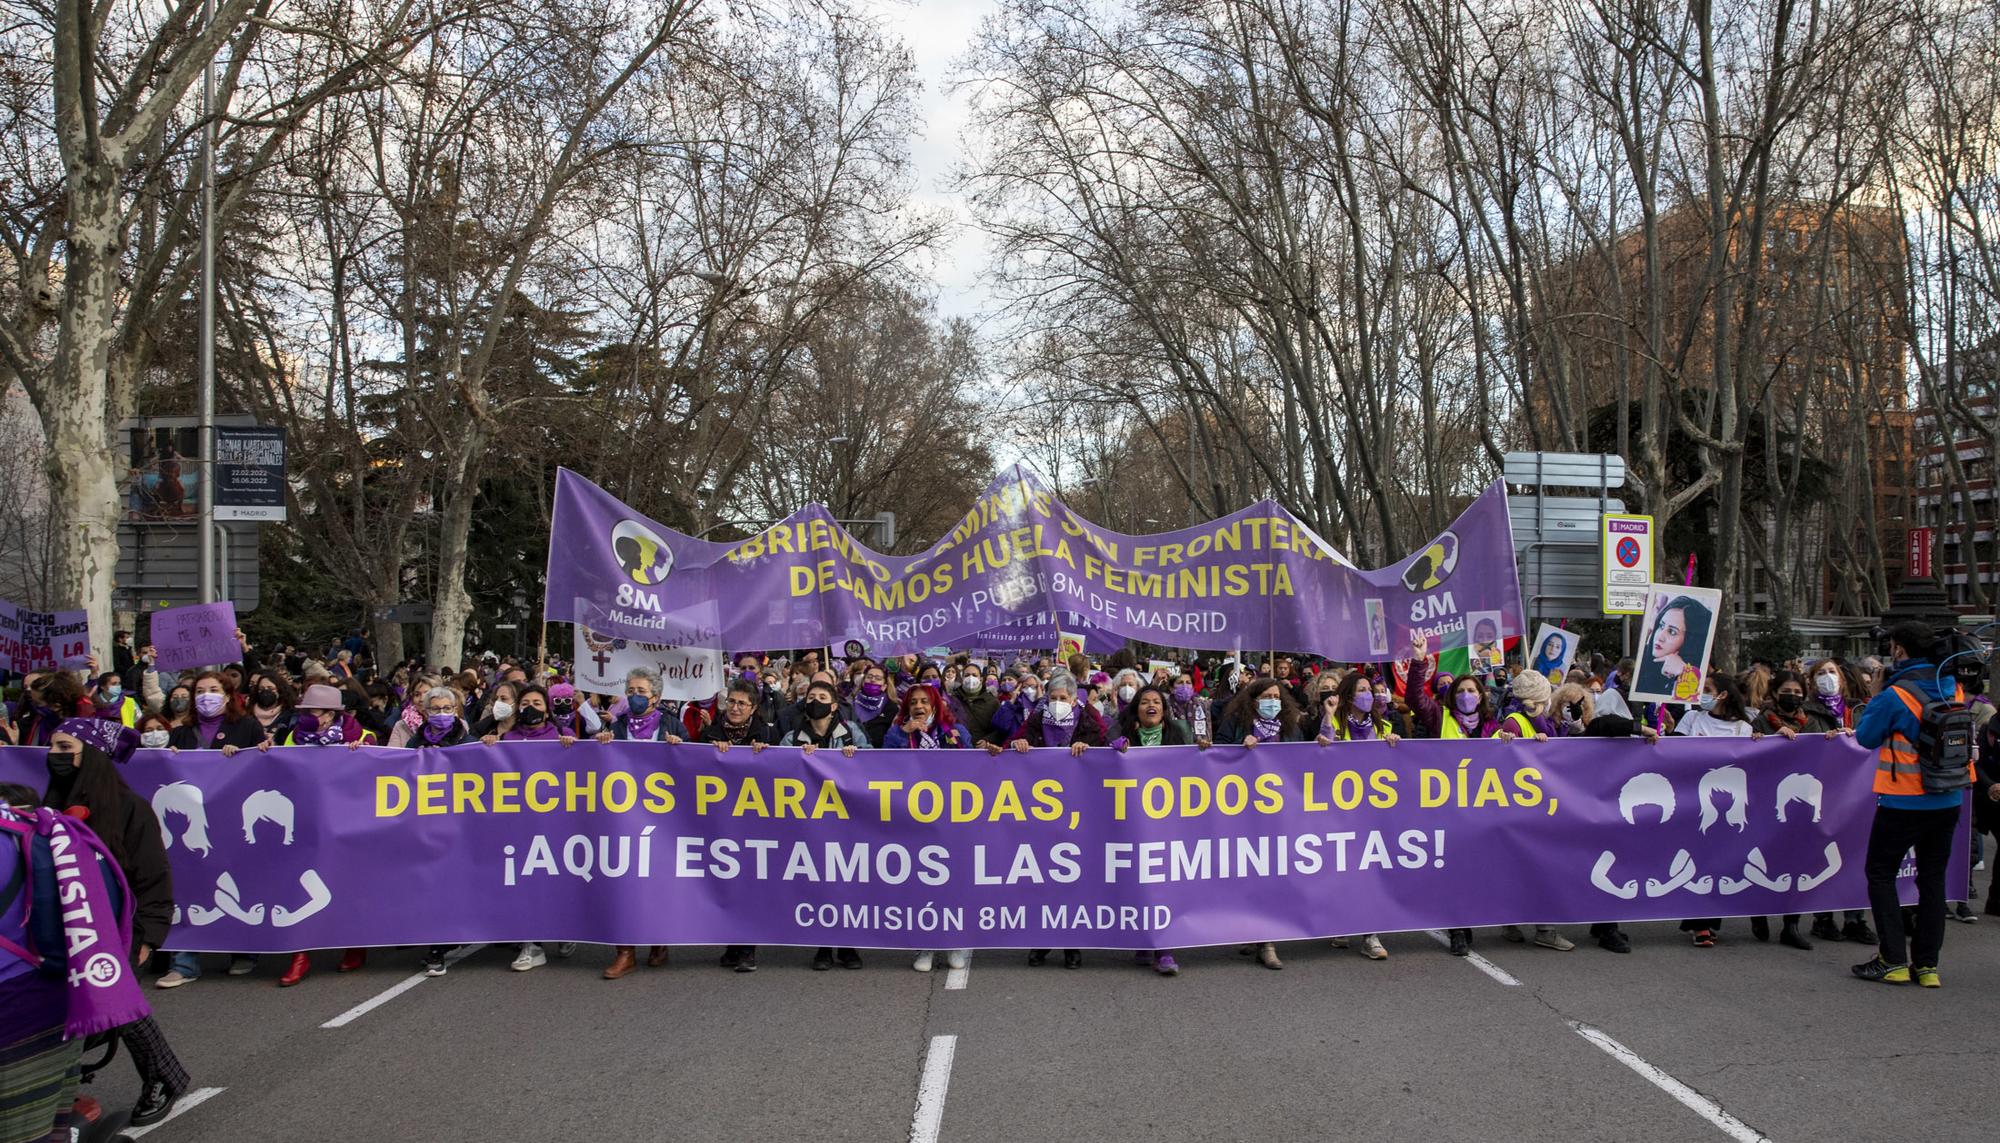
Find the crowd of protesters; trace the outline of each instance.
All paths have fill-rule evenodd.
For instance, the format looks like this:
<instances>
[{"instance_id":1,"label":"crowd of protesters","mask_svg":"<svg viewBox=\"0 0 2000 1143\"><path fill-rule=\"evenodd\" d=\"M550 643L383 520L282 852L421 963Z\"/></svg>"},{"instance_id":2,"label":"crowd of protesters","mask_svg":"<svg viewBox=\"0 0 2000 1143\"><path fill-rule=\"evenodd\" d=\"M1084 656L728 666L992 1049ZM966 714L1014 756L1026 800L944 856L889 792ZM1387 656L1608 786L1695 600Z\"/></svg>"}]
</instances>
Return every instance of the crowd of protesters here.
<instances>
[{"instance_id":1,"label":"crowd of protesters","mask_svg":"<svg viewBox=\"0 0 2000 1143\"><path fill-rule=\"evenodd\" d=\"M1867 862L1874 926L1864 911L1781 919L1779 944L1805 950L1814 938L1877 947L1853 974L1868 980L1936 986L1945 918L1974 922L1972 887L1946 890L1943 865L1959 795L1926 794L1899 784L1894 759L1914 741L1922 703L1952 696L1957 684L1936 666L1930 629L1907 623L1889 632L1887 657L1755 665L1743 672L1708 671L1693 702L1661 705L1632 699L1634 662L1597 658L1562 673L1510 666L1452 675L1420 639L1394 662L1345 664L1304 656L1141 658L1129 649L1106 657L1049 654L831 659L820 651L738 654L722 691L699 701L673 701L656 672L632 670L620 695L579 692L560 665L483 654L458 671L432 671L418 660L378 666L359 632L326 647L255 650L244 638L241 663L167 676L156 669L152 649L118 634L111 671L45 671L12 681L0 718L0 743L46 748L50 767L44 790L6 789L1 800L78 815L104 837L133 899L132 954L155 969L154 987L177 988L202 977L205 958L170 947L171 877L153 810L124 783L117 764L139 747L236 752L305 747L435 747L520 740L700 742L727 749L855 752L878 748L1065 751L1308 742L1331 748L1358 741L1470 738L1502 739L1852 736L1881 755L1877 816ZM145 1081L138 1122L157 1120L189 1081L150 1018L122 1031ZM1975 786L1976 832L2000 832L2000 766L1980 763ZM1920 905L1908 911L1895 899L1894 872L1912 846L1918 850ZM1501 938L1566 953L1577 946L1557 928L1503 926ZM575 953L575 944L517 946L511 967L524 972ZM1972 697L1983 758L2000 759L1992 703ZM860 949L820 948L812 969L862 968ZM1589 936L1605 951L1629 954L1632 943L1617 924L1592 925ZM1381 933L1333 939L1375 961L1391 955ZM1722 922L1711 917L1681 923L1697 949L1716 945ZM1166 976L1181 971L1172 949L1142 949L1134 961ZM622 945L602 975L616 981L639 969L639 949ZM719 963L739 973L757 970L755 946L729 946ZM310 976L312 956L296 953L276 977L283 988ZM1263 942L1240 950L1266 969L1283 968L1279 945ZM426 972L444 976L452 950L425 949ZM257 972L255 956L227 957L231 977ZM1447 932L1451 953L1469 955L1472 930ZM368 951L346 949L338 971L363 970ZM670 949L650 947L644 965L667 965ZM1771 938L1767 918L1749 920L1757 941ZM947 966L963 966L968 950L944 950ZM913 967L930 972L938 954L922 951ZM1063 966L1081 967L1081 950L1068 949ZM1027 962L1044 965L1052 950L1033 950Z\"/></svg>"}]
</instances>

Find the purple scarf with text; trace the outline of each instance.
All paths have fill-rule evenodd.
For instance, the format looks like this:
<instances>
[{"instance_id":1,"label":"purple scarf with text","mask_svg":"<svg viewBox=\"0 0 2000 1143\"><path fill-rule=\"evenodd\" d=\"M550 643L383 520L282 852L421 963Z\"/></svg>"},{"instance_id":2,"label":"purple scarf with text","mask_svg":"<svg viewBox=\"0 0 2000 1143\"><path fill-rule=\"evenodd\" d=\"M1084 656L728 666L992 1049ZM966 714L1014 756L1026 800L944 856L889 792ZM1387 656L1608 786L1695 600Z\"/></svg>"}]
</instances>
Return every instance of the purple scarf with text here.
<instances>
[{"instance_id":1,"label":"purple scarf with text","mask_svg":"<svg viewBox=\"0 0 2000 1143\"><path fill-rule=\"evenodd\" d=\"M131 967L133 898L121 870L96 835L80 822L46 807L30 811L0 807L0 829L20 836L24 863L31 863L32 835L48 839L62 913L64 949L54 951L66 961L65 977L68 1006L64 1037L71 1039L97 1034L132 1022L150 1014ZM120 907L114 910L103 869L109 869L119 889Z\"/></svg>"}]
</instances>

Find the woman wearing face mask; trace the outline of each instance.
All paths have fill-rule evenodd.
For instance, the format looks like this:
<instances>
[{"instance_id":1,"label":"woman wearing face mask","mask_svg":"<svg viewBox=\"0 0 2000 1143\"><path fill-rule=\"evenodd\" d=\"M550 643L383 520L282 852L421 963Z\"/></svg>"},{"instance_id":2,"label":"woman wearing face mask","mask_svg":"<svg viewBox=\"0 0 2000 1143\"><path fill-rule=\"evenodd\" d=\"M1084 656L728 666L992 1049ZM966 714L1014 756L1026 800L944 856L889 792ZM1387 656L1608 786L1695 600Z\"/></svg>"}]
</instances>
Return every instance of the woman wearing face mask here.
<instances>
[{"instance_id":1,"label":"woman wearing face mask","mask_svg":"<svg viewBox=\"0 0 2000 1143\"><path fill-rule=\"evenodd\" d=\"M754 755L776 740L776 730L761 716L756 685L746 678L734 684L726 692L718 717L705 728L697 741L714 744L718 753L726 754L733 746L747 746ZM732 945L726 947L720 958L720 965L740 973L754 972L757 966L755 945Z\"/></svg>"},{"instance_id":2,"label":"woman wearing face mask","mask_svg":"<svg viewBox=\"0 0 2000 1143\"><path fill-rule=\"evenodd\" d=\"M462 698L456 690L443 686L433 686L419 697L420 722L418 729L402 743L409 748L430 748L454 746L475 740L462 715Z\"/></svg>"},{"instance_id":3,"label":"woman wearing face mask","mask_svg":"<svg viewBox=\"0 0 2000 1143\"><path fill-rule=\"evenodd\" d=\"M948 699L954 717L976 743L997 744L1005 741L1005 735L994 728L994 721L999 705L999 697L986 689L984 675L969 663L962 668L957 680L955 693Z\"/></svg>"},{"instance_id":4,"label":"woman wearing face mask","mask_svg":"<svg viewBox=\"0 0 2000 1143\"><path fill-rule=\"evenodd\" d=\"M517 698L518 706L509 728L502 734L482 737L481 741L489 745L499 741L557 741L567 747L576 741L575 736L565 733L550 717L548 692L538 685L530 685L521 689Z\"/></svg>"},{"instance_id":5,"label":"woman wearing face mask","mask_svg":"<svg viewBox=\"0 0 2000 1143\"><path fill-rule=\"evenodd\" d=\"M1315 740L1323 747L1338 742L1382 741L1393 746L1400 740L1382 709L1387 700L1359 670L1347 674L1336 686L1331 695L1321 694L1321 725ZM1387 960L1388 954L1377 933L1362 934L1361 953L1372 960ZM1349 948L1350 937L1337 937L1331 942L1334 948Z\"/></svg>"},{"instance_id":6,"label":"woman wearing face mask","mask_svg":"<svg viewBox=\"0 0 2000 1143\"><path fill-rule=\"evenodd\" d=\"M887 674L882 666L871 664L863 673L852 700L852 708L856 721L860 723L872 746L881 748L896 719L897 710L890 698Z\"/></svg>"},{"instance_id":7,"label":"woman wearing face mask","mask_svg":"<svg viewBox=\"0 0 2000 1143\"><path fill-rule=\"evenodd\" d=\"M1215 743L1253 747L1264 742L1300 742L1303 713L1292 699L1290 689L1273 677L1262 676L1238 689L1218 719ZM1245 955L1255 955L1259 963L1268 969L1279 970L1284 967L1274 942L1243 946L1239 951Z\"/></svg>"},{"instance_id":8,"label":"woman wearing face mask","mask_svg":"<svg viewBox=\"0 0 2000 1143\"><path fill-rule=\"evenodd\" d=\"M837 685L823 678L811 683L807 689L800 722L794 729L780 738L778 745L797 747L803 756L811 757L821 748L838 752L845 758L852 758L858 750L871 746L865 733L857 724L840 717ZM829 971L836 962L844 969L860 969L863 963L857 948L820 947L816 952L812 964L813 971Z\"/></svg>"},{"instance_id":9,"label":"woman wearing face mask","mask_svg":"<svg viewBox=\"0 0 2000 1143\"><path fill-rule=\"evenodd\" d=\"M132 933L136 948L129 951L133 965L143 964L166 936L174 913L171 872L158 820L149 804L127 785L116 766L136 747L136 735L129 729L95 718L74 718L60 724L51 732L47 760L48 782L40 804L86 822L99 837L124 874L133 900ZM148 1016L119 1030L141 1078L141 1096L133 1110L132 1123L143 1126L163 1119L175 1100L189 1088L189 1078L152 1017Z\"/></svg>"},{"instance_id":10,"label":"woman wearing face mask","mask_svg":"<svg viewBox=\"0 0 2000 1143\"><path fill-rule=\"evenodd\" d=\"M1074 757L1090 747L1108 745L1108 725L1094 705L1077 701L1075 679L1065 671L1058 671L1048 680L1048 701L1028 716L1009 738L1008 746L1015 751L1024 752L1033 748L1066 748ZM1000 754L1001 746L987 743L989 753Z\"/></svg>"},{"instance_id":11,"label":"woman wearing face mask","mask_svg":"<svg viewBox=\"0 0 2000 1143\"><path fill-rule=\"evenodd\" d=\"M1739 685L1733 677L1711 671L1703 680L1695 706L1676 722L1673 732L1674 736L1695 737L1762 737L1761 733L1753 726Z\"/></svg>"},{"instance_id":12,"label":"woman wearing face mask","mask_svg":"<svg viewBox=\"0 0 2000 1143\"><path fill-rule=\"evenodd\" d=\"M1553 689L1546 677L1533 671L1524 670L1515 675L1509 686L1509 705L1489 737L1507 741L1540 742L1565 736L1567 728L1554 717L1552 710ZM1570 951L1576 946L1552 926L1536 925L1533 941L1537 946L1557 951ZM1460 948L1470 949L1469 930L1451 930L1451 950L1457 955L1465 955ZM1502 938L1514 943L1524 943L1528 939L1518 925L1506 925L1502 927ZM1464 934L1464 945L1460 944L1460 934Z\"/></svg>"},{"instance_id":13,"label":"woman wearing face mask","mask_svg":"<svg viewBox=\"0 0 2000 1143\"><path fill-rule=\"evenodd\" d=\"M658 701L663 682L653 669L641 667L628 671L623 712L595 735L598 742L623 741L662 741L676 745L684 740L675 732L679 727Z\"/></svg>"},{"instance_id":14,"label":"woman wearing face mask","mask_svg":"<svg viewBox=\"0 0 2000 1143\"><path fill-rule=\"evenodd\" d=\"M491 736L503 735L513 728L515 715L517 714L522 684L503 680L491 689L483 717L476 722L474 728L475 733L482 741Z\"/></svg>"},{"instance_id":15,"label":"woman wearing face mask","mask_svg":"<svg viewBox=\"0 0 2000 1143\"><path fill-rule=\"evenodd\" d=\"M913 686L904 694L896 722L884 736L886 747L914 749L962 748L969 745L960 727L953 724L941 697L934 688L920 684ZM912 962L915 971L928 972L933 968L934 954L930 949L918 953ZM963 968L967 962L970 950L956 949L947 951L947 963L950 968Z\"/></svg>"},{"instance_id":16,"label":"woman wearing face mask","mask_svg":"<svg viewBox=\"0 0 2000 1143\"><path fill-rule=\"evenodd\" d=\"M1320 720L1316 740L1322 747L1340 742L1381 740L1393 745L1400 739L1382 708L1382 696L1366 677L1356 670L1346 675L1329 694L1322 690Z\"/></svg>"},{"instance_id":17,"label":"woman wearing face mask","mask_svg":"<svg viewBox=\"0 0 2000 1143\"><path fill-rule=\"evenodd\" d=\"M1032 709L1031 704L1024 704L1021 691L1022 677L1018 672L1011 671L1000 677L996 685L996 704L990 724L994 737L1003 743L1010 739Z\"/></svg>"},{"instance_id":18,"label":"woman wearing face mask","mask_svg":"<svg viewBox=\"0 0 2000 1143\"><path fill-rule=\"evenodd\" d=\"M660 741L678 745L683 739L670 731L680 728L657 703L663 681L651 668L634 668L626 677L625 710L595 735L597 741ZM637 969L636 946L620 945L615 948L614 962L601 974L605 980L619 980ZM655 945L649 947L648 967L663 967L669 962L669 946ZM558 955L566 955L564 949L574 947L566 944L558 947Z\"/></svg>"},{"instance_id":19,"label":"woman wearing face mask","mask_svg":"<svg viewBox=\"0 0 2000 1143\"><path fill-rule=\"evenodd\" d=\"M140 716L138 728L140 747L148 749L171 749L171 726L166 716L162 714L148 714Z\"/></svg>"},{"instance_id":20,"label":"woman wearing face mask","mask_svg":"<svg viewBox=\"0 0 2000 1143\"><path fill-rule=\"evenodd\" d=\"M555 741L566 747L573 745L577 738L564 733L549 720L547 691L537 685L518 686L513 700L517 705L504 731L481 736L480 741L489 746L501 741ZM548 958L540 942L521 942L510 966L512 970L525 972L545 964ZM435 958L427 956L427 973L435 966L438 970L432 975L442 975L443 959L441 950L433 948ZM566 942L558 946L558 957L566 957L574 951L574 942Z\"/></svg>"},{"instance_id":21,"label":"woman wearing face mask","mask_svg":"<svg viewBox=\"0 0 2000 1143\"><path fill-rule=\"evenodd\" d=\"M1188 724L1172 716L1170 697L1165 687L1149 684L1140 688L1126 706L1112 747L1123 754L1134 748L1190 745L1195 741ZM1167 976L1178 975L1179 967L1171 949L1154 949L1135 952L1135 961ZM1080 950L1065 950L1065 966L1078 967L1081 963ZM1030 963L1039 964L1045 959L1047 950L1037 950ZM1075 964L1070 965L1073 951Z\"/></svg>"},{"instance_id":22,"label":"woman wearing face mask","mask_svg":"<svg viewBox=\"0 0 2000 1143\"><path fill-rule=\"evenodd\" d=\"M1112 692L1115 702L1115 714L1121 719L1125 710L1136 695L1142 684L1141 677L1136 669L1124 668L1117 673L1112 684Z\"/></svg>"},{"instance_id":23,"label":"woman wearing face mask","mask_svg":"<svg viewBox=\"0 0 2000 1143\"><path fill-rule=\"evenodd\" d=\"M1750 721L1760 734L1775 735L1792 740L1804 735L1821 735L1830 740L1852 731L1842 729L1839 719L1824 706L1808 696L1805 677L1796 671L1782 670L1769 675L1767 707ZM1809 951L1813 944L1798 932L1799 914L1784 915L1779 940L1783 945ZM1753 935L1761 942L1769 939L1768 917L1756 916L1750 920Z\"/></svg>"},{"instance_id":24,"label":"woman wearing face mask","mask_svg":"<svg viewBox=\"0 0 2000 1143\"><path fill-rule=\"evenodd\" d=\"M1653 729L1628 717L1604 712L1598 708L1593 694L1582 684L1567 684L1555 691L1552 700L1553 716L1562 728L1564 737L1637 738L1649 743L1656 743L1659 736ZM1630 954L1631 946L1628 936L1616 922L1591 924L1590 934L1604 950L1620 954Z\"/></svg>"},{"instance_id":25,"label":"woman wearing face mask","mask_svg":"<svg viewBox=\"0 0 2000 1143\"><path fill-rule=\"evenodd\" d=\"M159 711L166 716L171 726L178 726L192 719L192 691L190 685L184 682L177 682L163 694Z\"/></svg>"},{"instance_id":26,"label":"woman wearing face mask","mask_svg":"<svg viewBox=\"0 0 2000 1143\"><path fill-rule=\"evenodd\" d=\"M1219 719L1215 743L1253 747L1263 742L1303 740L1301 725L1303 714L1291 697L1289 688L1273 677L1263 676L1238 689Z\"/></svg>"},{"instance_id":27,"label":"woman wearing face mask","mask_svg":"<svg viewBox=\"0 0 2000 1143\"><path fill-rule=\"evenodd\" d=\"M249 715L242 697L231 692L226 677L219 672L208 669L197 676L192 685L190 717L171 730L169 744L177 750L219 750L226 756L233 756L238 750L255 747L266 740L264 728L257 720Z\"/></svg>"},{"instance_id":28,"label":"woman wearing face mask","mask_svg":"<svg viewBox=\"0 0 2000 1143\"><path fill-rule=\"evenodd\" d=\"M375 739L344 707L340 693L333 685L316 683L309 686L301 697L291 725L283 741L275 744L286 748L343 746L350 751L375 743ZM278 983L281 988L297 985L310 971L309 953L299 951ZM341 973L355 971L365 966L367 949L348 948L337 967ZM258 751L269 751L275 743L266 737L258 746Z\"/></svg>"},{"instance_id":29,"label":"woman wearing face mask","mask_svg":"<svg viewBox=\"0 0 2000 1143\"><path fill-rule=\"evenodd\" d=\"M547 688L550 722L560 734L575 738L594 736L603 728L594 708L588 702L581 702L573 683L557 682Z\"/></svg>"},{"instance_id":30,"label":"woman wearing face mask","mask_svg":"<svg viewBox=\"0 0 2000 1143\"><path fill-rule=\"evenodd\" d=\"M296 695L289 682L282 676L268 671L249 674L243 693L247 695L250 715L262 735L261 742L280 741L290 734L296 716L294 706Z\"/></svg>"},{"instance_id":31,"label":"woman wearing face mask","mask_svg":"<svg viewBox=\"0 0 2000 1143\"><path fill-rule=\"evenodd\" d=\"M1675 723L1672 735L1687 737L1738 737L1757 738L1762 736L1752 725L1744 705L1740 687L1734 678L1711 671L1703 679L1696 709L1690 710ZM1720 924L1720 918L1698 918L1681 921L1679 928L1690 934L1694 947L1711 948L1715 946Z\"/></svg>"},{"instance_id":32,"label":"woman wearing face mask","mask_svg":"<svg viewBox=\"0 0 2000 1143\"><path fill-rule=\"evenodd\" d=\"M101 719L116 722L128 728L135 727L140 711L137 700L125 694L122 677L112 672L104 672L97 680L96 688L91 695L95 716Z\"/></svg>"}]
</instances>

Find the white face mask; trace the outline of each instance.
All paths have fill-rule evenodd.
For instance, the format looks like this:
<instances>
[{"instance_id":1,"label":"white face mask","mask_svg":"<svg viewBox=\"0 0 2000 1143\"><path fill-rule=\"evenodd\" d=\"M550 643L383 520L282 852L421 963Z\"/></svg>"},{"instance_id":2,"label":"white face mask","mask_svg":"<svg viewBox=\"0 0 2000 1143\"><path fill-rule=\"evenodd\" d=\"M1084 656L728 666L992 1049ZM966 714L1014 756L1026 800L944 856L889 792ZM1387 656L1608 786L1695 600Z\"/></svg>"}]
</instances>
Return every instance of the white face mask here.
<instances>
[{"instance_id":1,"label":"white face mask","mask_svg":"<svg viewBox=\"0 0 2000 1143\"><path fill-rule=\"evenodd\" d=\"M491 717L496 721L505 721L514 715L515 711L514 705L503 700L493 703L490 710Z\"/></svg>"},{"instance_id":2,"label":"white face mask","mask_svg":"<svg viewBox=\"0 0 2000 1143\"><path fill-rule=\"evenodd\" d=\"M1058 699L1051 699L1047 705L1046 711L1049 717L1059 723L1067 719L1073 709L1073 704L1067 701Z\"/></svg>"},{"instance_id":3,"label":"white face mask","mask_svg":"<svg viewBox=\"0 0 2000 1143\"><path fill-rule=\"evenodd\" d=\"M165 730L155 729L143 732L140 736L142 746L149 748L165 748L169 742L169 732Z\"/></svg>"},{"instance_id":4,"label":"white face mask","mask_svg":"<svg viewBox=\"0 0 2000 1143\"><path fill-rule=\"evenodd\" d=\"M1038 687L1030 685L1022 688L1022 695L1027 701L1034 702L1039 696L1040 692Z\"/></svg>"},{"instance_id":5,"label":"white face mask","mask_svg":"<svg viewBox=\"0 0 2000 1143\"><path fill-rule=\"evenodd\" d=\"M961 686L966 694L978 694L982 688L982 678L970 675L964 677L961 681Z\"/></svg>"},{"instance_id":6,"label":"white face mask","mask_svg":"<svg viewBox=\"0 0 2000 1143\"><path fill-rule=\"evenodd\" d=\"M1136 688L1130 685L1119 686L1117 693L1120 702L1130 702L1136 692Z\"/></svg>"},{"instance_id":7,"label":"white face mask","mask_svg":"<svg viewBox=\"0 0 2000 1143\"><path fill-rule=\"evenodd\" d=\"M1840 692L1840 680L1837 674L1829 671L1821 673L1815 677L1815 688L1821 695L1834 695Z\"/></svg>"}]
</instances>

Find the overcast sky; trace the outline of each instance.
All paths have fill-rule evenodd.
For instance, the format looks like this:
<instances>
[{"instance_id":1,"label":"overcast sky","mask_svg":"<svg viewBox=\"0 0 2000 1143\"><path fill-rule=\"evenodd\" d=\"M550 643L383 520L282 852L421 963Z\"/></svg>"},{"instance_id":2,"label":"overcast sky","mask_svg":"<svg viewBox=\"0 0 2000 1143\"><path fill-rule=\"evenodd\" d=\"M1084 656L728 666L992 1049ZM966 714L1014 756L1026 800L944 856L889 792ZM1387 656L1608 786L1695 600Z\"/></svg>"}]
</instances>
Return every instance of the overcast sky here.
<instances>
[{"instance_id":1,"label":"overcast sky","mask_svg":"<svg viewBox=\"0 0 2000 1143\"><path fill-rule=\"evenodd\" d=\"M922 121L911 143L919 202L949 210L959 225L935 267L941 314L975 319L988 300L976 282L986 262L986 245L972 227L962 201L945 189L953 167L962 159L966 101L948 92L953 66L965 50L983 17L992 10L994 0L876 0L879 11L910 48L924 85L921 97Z\"/></svg>"}]
</instances>

